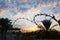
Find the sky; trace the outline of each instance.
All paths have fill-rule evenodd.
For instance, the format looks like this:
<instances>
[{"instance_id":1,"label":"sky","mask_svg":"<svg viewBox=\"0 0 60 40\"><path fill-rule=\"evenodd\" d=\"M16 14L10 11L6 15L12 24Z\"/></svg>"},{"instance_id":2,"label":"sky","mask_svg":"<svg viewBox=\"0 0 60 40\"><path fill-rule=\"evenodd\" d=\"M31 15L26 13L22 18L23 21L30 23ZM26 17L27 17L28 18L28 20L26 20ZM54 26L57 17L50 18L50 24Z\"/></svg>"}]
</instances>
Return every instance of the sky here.
<instances>
[{"instance_id":1,"label":"sky","mask_svg":"<svg viewBox=\"0 0 60 40\"><path fill-rule=\"evenodd\" d=\"M55 15L56 19L59 20L60 18L59 17L60 17L60 0L0 0L0 18L8 18L12 20L13 23L17 18L22 18L23 17L29 19L30 20L33 21L34 15L38 14L43 13L43 14L46 13L46 14L49 14L52 15L52 14ZM36 27L32 27L32 24L34 24L34 26L35 26L35 24L26 20L23 19L22 22L20 22L21 20L17 20L16 24L20 25L21 27L18 27L22 29L22 28L29 29L31 27L31 28L33 28L33 29L36 28L37 31L39 28L37 26ZM44 19L45 17L40 18L41 19L43 18ZM31 23L27 25L27 23ZM39 18L36 18L36 19L39 19ZM22 24L21 26L20 24ZM19 21L19 24L18 21ZM30 27L29 27L30 24ZM41 17L41 16L40 17ZM54 22L53 22L54 23ZM15 25L15 24L14 24ZM26 24L26 25L25 25ZM24 25L25 25L25 26ZM27 26L26 25L27 25ZM25 27L26 26L26 27Z\"/></svg>"}]
</instances>

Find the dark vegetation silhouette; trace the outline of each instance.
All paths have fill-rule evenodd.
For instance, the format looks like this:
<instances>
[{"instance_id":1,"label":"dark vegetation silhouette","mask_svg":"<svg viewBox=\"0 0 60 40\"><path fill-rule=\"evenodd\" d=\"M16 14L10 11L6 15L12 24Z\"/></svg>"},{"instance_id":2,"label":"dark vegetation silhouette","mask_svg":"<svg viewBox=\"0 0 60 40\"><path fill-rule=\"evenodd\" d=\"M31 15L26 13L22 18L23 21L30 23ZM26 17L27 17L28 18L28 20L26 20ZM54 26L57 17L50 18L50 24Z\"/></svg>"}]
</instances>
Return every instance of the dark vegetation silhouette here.
<instances>
[{"instance_id":1,"label":"dark vegetation silhouette","mask_svg":"<svg viewBox=\"0 0 60 40\"><path fill-rule=\"evenodd\" d=\"M42 22L48 32L48 30L52 22L51 21L46 19L47 20L43 20Z\"/></svg>"},{"instance_id":2,"label":"dark vegetation silhouette","mask_svg":"<svg viewBox=\"0 0 60 40\"><path fill-rule=\"evenodd\" d=\"M40 22L42 22L44 26L44 27L43 26L39 26L35 21L35 19L34 19L33 19L35 24L40 28L43 28L43 29L43 30L39 30L32 32L22 33L21 31L17 32L15 32L16 30L21 30L19 28L15 28L11 27L13 26L8 18L0 18L0 27L1 33L2 37L1 35L2 39L2 40L6 40L6 34L8 30L11 30L12 30L13 32L11 33L14 35L16 35L14 40L34 40L47 39L60 39L60 32L54 29L52 30L53 29L49 29L52 23L51 20L46 20L46 19ZM37 16L38 16L43 15L52 17L60 26L60 20L58 20L54 17L56 16L52 16L45 14L39 14L37 15L36 14L34 18ZM55 27L56 25L57 27L57 23L55 26L54 24L51 28ZM15 21L13 24L18 20L21 18L19 18L16 20ZM25 20L27 20L31 22L33 22L27 19ZM45 26L46 30L45 31L44 28ZM24 19L23 17L22 19ZM14 31L13 31L13 30L15 30L15 31ZM10 32L11 31L9 31L9 32Z\"/></svg>"},{"instance_id":3,"label":"dark vegetation silhouette","mask_svg":"<svg viewBox=\"0 0 60 40\"><path fill-rule=\"evenodd\" d=\"M46 38L46 39L52 38L52 39L55 38L56 39L56 38L59 38L60 39L60 35L58 31L56 31L55 29L54 30L52 30L48 28L51 26L51 23L52 23L51 20L44 20L42 22L46 29L46 30L39 30L39 33L37 33L38 37L37 38ZM38 14L34 16L34 19L33 19L35 24L39 27L39 25L35 22L35 17L43 15L48 16L55 20L59 25L60 21L57 21L57 19L55 18L55 16L51 16L46 14ZM57 26L57 24L52 26L51 28L55 27L55 26ZM44 29L42 26L40 28L42 27ZM38 35L38 34L40 34ZM39 36L39 35L41 35Z\"/></svg>"},{"instance_id":4,"label":"dark vegetation silhouette","mask_svg":"<svg viewBox=\"0 0 60 40\"><path fill-rule=\"evenodd\" d=\"M49 28L51 24L51 21L50 20L43 20L42 22L43 22L43 25L46 27L47 30L39 30L34 32L30 32L30 33L22 33L23 34L23 37L22 40L36 40L39 39L40 40L40 39L60 39L60 34L59 34L60 32L56 31L55 29L54 30L49 30ZM53 26L56 26L56 25L53 25ZM23 38L25 38L23 39ZM49 30L49 31L48 31Z\"/></svg>"},{"instance_id":5,"label":"dark vegetation silhouette","mask_svg":"<svg viewBox=\"0 0 60 40\"><path fill-rule=\"evenodd\" d=\"M20 40L34 40L47 39L60 39L60 32L54 29L52 30L53 29L49 29L52 23L51 20L43 20L42 22L46 29L47 30L40 30L33 32L26 33L22 33L23 37L22 35L23 38ZM39 15L35 15L34 19L33 19L35 24L40 28L42 27L44 29L43 27L38 25L35 21L35 17L41 15L43 15L51 17L53 19L59 24L59 20L58 22L56 18L46 14L37 14ZM56 24L51 27L52 28L56 26L58 25Z\"/></svg>"},{"instance_id":6,"label":"dark vegetation silhouette","mask_svg":"<svg viewBox=\"0 0 60 40\"><path fill-rule=\"evenodd\" d=\"M7 18L0 18L0 28L1 32L2 40L6 40L6 33L8 29L12 28L12 25L9 19Z\"/></svg>"}]
</instances>

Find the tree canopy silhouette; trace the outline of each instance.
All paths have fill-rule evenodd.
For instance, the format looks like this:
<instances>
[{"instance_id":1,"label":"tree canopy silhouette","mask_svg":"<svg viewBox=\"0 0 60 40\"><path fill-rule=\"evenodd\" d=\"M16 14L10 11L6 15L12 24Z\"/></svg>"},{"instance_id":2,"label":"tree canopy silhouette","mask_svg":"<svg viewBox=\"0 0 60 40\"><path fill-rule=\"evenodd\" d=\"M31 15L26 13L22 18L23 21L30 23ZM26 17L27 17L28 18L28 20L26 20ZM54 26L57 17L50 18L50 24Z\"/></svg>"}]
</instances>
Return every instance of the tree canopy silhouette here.
<instances>
[{"instance_id":1,"label":"tree canopy silhouette","mask_svg":"<svg viewBox=\"0 0 60 40\"><path fill-rule=\"evenodd\" d=\"M6 40L6 33L9 28L12 28L12 25L9 19L7 18L0 18L0 26L2 38L2 40Z\"/></svg>"},{"instance_id":2,"label":"tree canopy silhouette","mask_svg":"<svg viewBox=\"0 0 60 40\"><path fill-rule=\"evenodd\" d=\"M52 22L49 20L43 20L42 22L46 29L47 30L48 30Z\"/></svg>"}]
</instances>

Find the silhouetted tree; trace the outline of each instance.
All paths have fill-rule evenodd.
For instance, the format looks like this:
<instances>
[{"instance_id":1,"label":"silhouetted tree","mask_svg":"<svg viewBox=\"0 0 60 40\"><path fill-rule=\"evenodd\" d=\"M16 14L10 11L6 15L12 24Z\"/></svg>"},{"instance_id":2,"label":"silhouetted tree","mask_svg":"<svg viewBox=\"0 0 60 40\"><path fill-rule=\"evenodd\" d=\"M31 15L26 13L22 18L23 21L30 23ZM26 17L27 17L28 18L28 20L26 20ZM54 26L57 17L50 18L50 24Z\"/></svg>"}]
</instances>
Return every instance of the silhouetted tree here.
<instances>
[{"instance_id":1,"label":"silhouetted tree","mask_svg":"<svg viewBox=\"0 0 60 40\"><path fill-rule=\"evenodd\" d=\"M37 34L37 38L47 38L47 39L51 38L49 39L54 38L60 38L60 35L58 31L54 29L53 31L52 27L53 28L59 24L60 26L60 20L57 20L54 15L50 16L52 15L44 14L38 14L34 16L34 20L33 18L35 24L40 28L42 27L44 29L42 26L38 25L36 21L35 20L36 17L39 16L43 15L47 17L51 17L52 18L50 19L50 20L46 20L46 19L42 21L43 25L45 26L46 30L41 30L38 32L37 32L36 36ZM49 28L52 22L51 21L51 19L52 19L53 19L57 22L59 23L54 25L53 25L50 30Z\"/></svg>"},{"instance_id":2,"label":"silhouetted tree","mask_svg":"<svg viewBox=\"0 0 60 40\"><path fill-rule=\"evenodd\" d=\"M46 29L47 30L48 30L52 22L49 20L43 20L42 22Z\"/></svg>"},{"instance_id":3,"label":"silhouetted tree","mask_svg":"<svg viewBox=\"0 0 60 40\"><path fill-rule=\"evenodd\" d=\"M0 26L1 30L2 40L6 40L6 33L9 28L12 28L12 25L9 19L7 18L0 18L0 24L1 28Z\"/></svg>"}]
</instances>

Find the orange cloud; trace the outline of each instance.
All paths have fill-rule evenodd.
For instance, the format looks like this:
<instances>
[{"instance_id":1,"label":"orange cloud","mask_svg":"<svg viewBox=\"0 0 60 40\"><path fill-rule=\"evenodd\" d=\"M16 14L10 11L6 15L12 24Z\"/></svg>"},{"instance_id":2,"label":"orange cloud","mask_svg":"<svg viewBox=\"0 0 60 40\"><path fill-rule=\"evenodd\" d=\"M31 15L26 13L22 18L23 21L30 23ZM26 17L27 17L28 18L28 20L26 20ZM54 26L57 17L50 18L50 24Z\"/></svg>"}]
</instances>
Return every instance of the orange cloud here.
<instances>
[{"instance_id":1,"label":"orange cloud","mask_svg":"<svg viewBox=\"0 0 60 40\"><path fill-rule=\"evenodd\" d=\"M1 15L7 10L0 10L0 15Z\"/></svg>"}]
</instances>

